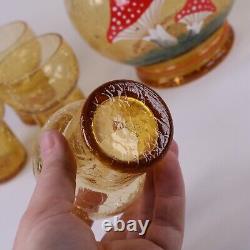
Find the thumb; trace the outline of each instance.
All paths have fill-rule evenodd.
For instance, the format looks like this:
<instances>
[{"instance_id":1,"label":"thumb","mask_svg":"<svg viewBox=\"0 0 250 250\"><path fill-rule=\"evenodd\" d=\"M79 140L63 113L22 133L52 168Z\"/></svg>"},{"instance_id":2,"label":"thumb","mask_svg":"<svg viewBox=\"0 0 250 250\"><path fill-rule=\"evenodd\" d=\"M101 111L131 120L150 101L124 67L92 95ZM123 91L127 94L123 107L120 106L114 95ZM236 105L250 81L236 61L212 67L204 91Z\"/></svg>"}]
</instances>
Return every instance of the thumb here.
<instances>
[{"instance_id":1,"label":"thumb","mask_svg":"<svg viewBox=\"0 0 250 250\"><path fill-rule=\"evenodd\" d=\"M41 173L38 178L37 185L33 194L30 204L30 208L32 208L33 212L38 212L45 211L49 208L56 208L56 213L65 212L69 211L72 208L75 196L75 188L76 166L74 158L66 140L63 135L56 131L52 130L51 131L47 131L41 136L40 143L40 148L42 161L43 165Z\"/></svg>"}]
</instances>

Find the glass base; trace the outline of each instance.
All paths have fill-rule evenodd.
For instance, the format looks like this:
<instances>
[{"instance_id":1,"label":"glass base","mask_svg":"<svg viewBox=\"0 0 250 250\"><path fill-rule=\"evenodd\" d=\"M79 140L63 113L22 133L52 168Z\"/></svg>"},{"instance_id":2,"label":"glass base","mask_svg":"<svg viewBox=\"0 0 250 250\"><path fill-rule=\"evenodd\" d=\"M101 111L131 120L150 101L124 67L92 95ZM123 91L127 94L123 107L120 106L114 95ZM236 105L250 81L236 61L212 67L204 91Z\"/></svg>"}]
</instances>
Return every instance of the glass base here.
<instances>
[{"instance_id":1,"label":"glass base","mask_svg":"<svg viewBox=\"0 0 250 250\"><path fill-rule=\"evenodd\" d=\"M15 136L9 128L5 122L1 121L0 124L0 183L6 181L10 179L19 173L19 172L23 167L26 161L27 157L26 151L25 150L23 146Z\"/></svg>"},{"instance_id":2,"label":"glass base","mask_svg":"<svg viewBox=\"0 0 250 250\"><path fill-rule=\"evenodd\" d=\"M36 122L32 116L33 115L27 114L25 113L20 111L16 111L17 115L18 115L22 122L28 125L36 125Z\"/></svg>"},{"instance_id":3,"label":"glass base","mask_svg":"<svg viewBox=\"0 0 250 250\"><path fill-rule=\"evenodd\" d=\"M177 58L157 64L137 68L137 73L140 79L145 83L159 88L164 87L163 88L180 86L200 77L206 74L210 71L216 66L223 61L223 60L229 52L232 47L234 40L234 32L231 26L227 23L226 23L207 40L200 45L189 52Z\"/></svg>"},{"instance_id":4,"label":"glass base","mask_svg":"<svg viewBox=\"0 0 250 250\"><path fill-rule=\"evenodd\" d=\"M77 88L66 98L60 103L43 112L32 114L21 112L17 112L19 116L25 124L29 125L33 125L36 124L40 126L43 126L47 121L51 115L64 106L73 102L76 101L84 99L85 97L81 90L78 88Z\"/></svg>"}]
</instances>

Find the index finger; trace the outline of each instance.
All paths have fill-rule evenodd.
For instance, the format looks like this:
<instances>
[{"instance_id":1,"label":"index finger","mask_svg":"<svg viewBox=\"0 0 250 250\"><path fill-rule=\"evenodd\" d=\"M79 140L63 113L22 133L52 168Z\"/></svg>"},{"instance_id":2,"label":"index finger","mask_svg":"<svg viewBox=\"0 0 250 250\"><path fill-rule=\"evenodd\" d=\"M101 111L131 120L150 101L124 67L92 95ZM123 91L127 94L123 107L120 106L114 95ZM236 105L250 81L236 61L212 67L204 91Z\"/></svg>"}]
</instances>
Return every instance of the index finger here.
<instances>
[{"instance_id":1,"label":"index finger","mask_svg":"<svg viewBox=\"0 0 250 250\"><path fill-rule=\"evenodd\" d=\"M154 205L153 218L147 233L146 236L147 239L152 241L159 246L165 249L181 249L183 239L184 223L185 201L185 196L184 183L180 167L177 156L177 154L170 150L166 155L164 159L160 161L154 169L154 180L155 198Z\"/></svg>"}]
</instances>

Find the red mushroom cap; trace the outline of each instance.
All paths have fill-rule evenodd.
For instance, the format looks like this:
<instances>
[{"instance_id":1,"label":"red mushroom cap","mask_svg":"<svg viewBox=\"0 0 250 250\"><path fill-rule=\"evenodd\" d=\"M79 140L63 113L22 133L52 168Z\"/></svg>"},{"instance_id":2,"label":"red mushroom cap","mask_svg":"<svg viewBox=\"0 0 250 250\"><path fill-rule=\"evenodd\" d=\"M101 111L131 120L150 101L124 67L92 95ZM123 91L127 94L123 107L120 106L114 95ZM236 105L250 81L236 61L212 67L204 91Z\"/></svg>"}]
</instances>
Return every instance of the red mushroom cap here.
<instances>
[{"instance_id":1,"label":"red mushroom cap","mask_svg":"<svg viewBox=\"0 0 250 250\"><path fill-rule=\"evenodd\" d=\"M176 20L176 22L178 22L183 18L192 14L204 12L212 12L212 13L216 11L216 7L211 0L188 0L182 10L178 12L175 18Z\"/></svg>"},{"instance_id":2,"label":"red mushroom cap","mask_svg":"<svg viewBox=\"0 0 250 250\"><path fill-rule=\"evenodd\" d=\"M148 8L154 0L130 0L124 1L124 2L123 6L118 0L110 0L111 18L109 27L107 35L107 39L111 44L118 34L132 25L139 19Z\"/></svg>"}]
</instances>

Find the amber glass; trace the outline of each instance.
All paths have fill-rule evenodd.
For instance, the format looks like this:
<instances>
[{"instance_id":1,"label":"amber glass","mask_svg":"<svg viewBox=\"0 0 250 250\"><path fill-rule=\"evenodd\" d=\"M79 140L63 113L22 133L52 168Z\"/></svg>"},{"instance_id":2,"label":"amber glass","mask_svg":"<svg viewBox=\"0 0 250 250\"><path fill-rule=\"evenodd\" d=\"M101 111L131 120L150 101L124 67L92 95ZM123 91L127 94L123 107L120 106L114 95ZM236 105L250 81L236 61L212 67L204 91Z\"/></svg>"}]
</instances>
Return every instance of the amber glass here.
<instances>
[{"instance_id":1,"label":"amber glass","mask_svg":"<svg viewBox=\"0 0 250 250\"><path fill-rule=\"evenodd\" d=\"M34 33L26 23L22 21L17 21L1 26L0 29L0 61L7 55L12 51L19 46L24 42L25 42L33 37L34 37Z\"/></svg>"},{"instance_id":2,"label":"amber glass","mask_svg":"<svg viewBox=\"0 0 250 250\"><path fill-rule=\"evenodd\" d=\"M232 46L234 38L234 33L231 26L227 23L224 25L209 38L204 42L191 51L183 55L172 60L152 65L137 68L137 73L140 79L147 83L156 87L175 87L189 82L198 78L203 75L207 73L218 65L222 61L223 61L230 50Z\"/></svg>"},{"instance_id":3,"label":"amber glass","mask_svg":"<svg viewBox=\"0 0 250 250\"><path fill-rule=\"evenodd\" d=\"M39 126L43 126L47 121L50 116L55 113L55 112L68 104L69 104L76 101L85 99L85 97L81 90L79 88L75 88L66 98L57 104L47 110L44 111L34 116L33 115L34 119Z\"/></svg>"},{"instance_id":4,"label":"amber glass","mask_svg":"<svg viewBox=\"0 0 250 250\"><path fill-rule=\"evenodd\" d=\"M22 168L25 162L26 158L26 152L24 148L20 142L13 133L4 121L3 119L4 109L3 105L0 101L0 182L3 182L9 179L17 174Z\"/></svg>"},{"instance_id":5,"label":"amber glass","mask_svg":"<svg viewBox=\"0 0 250 250\"><path fill-rule=\"evenodd\" d=\"M98 1L86 0L65 0L65 4L70 17L73 23L82 36L92 47L105 56L118 61L135 66L138 71L139 77L145 82L153 85L157 87L166 87L177 86L207 73L225 57L229 51L233 43L233 32L226 22L227 16L233 6L234 0L116 0L102 0ZM216 51L211 54L211 49ZM210 53L206 53L208 49Z\"/></svg>"},{"instance_id":6,"label":"amber glass","mask_svg":"<svg viewBox=\"0 0 250 250\"><path fill-rule=\"evenodd\" d=\"M89 217L93 219L106 217L117 214L123 211L136 199L142 190L145 179L145 173L158 160L166 153L173 136L173 127L170 113L166 105L160 97L153 91L141 84L132 81L120 80L102 85L89 96L86 101L81 101L75 102L66 106L54 114L45 125L43 130L54 129L62 132L69 143L74 154L77 164L77 174L76 183L77 183L75 204L78 212L87 213ZM36 148L34 163L34 171L36 176L41 170L42 166L38 148Z\"/></svg>"},{"instance_id":7,"label":"amber glass","mask_svg":"<svg viewBox=\"0 0 250 250\"><path fill-rule=\"evenodd\" d=\"M35 36L33 32L29 26L25 22L21 21L17 21L4 25L0 27L0 63L9 54L23 43L29 40ZM28 115L17 110L16 111L19 116L25 123L32 124L34 123L34 120ZM1 91L0 96L4 94L4 93L5 92Z\"/></svg>"},{"instance_id":8,"label":"amber glass","mask_svg":"<svg viewBox=\"0 0 250 250\"><path fill-rule=\"evenodd\" d=\"M16 109L30 116L40 125L52 114L59 108L71 101L75 95L78 100L80 91L76 88L79 71L76 57L73 51L60 35L56 34L46 34L30 40L20 46L14 50L0 63L0 81L3 88L5 101ZM74 94L74 90L78 90L78 95Z\"/></svg>"}]
</instances>

